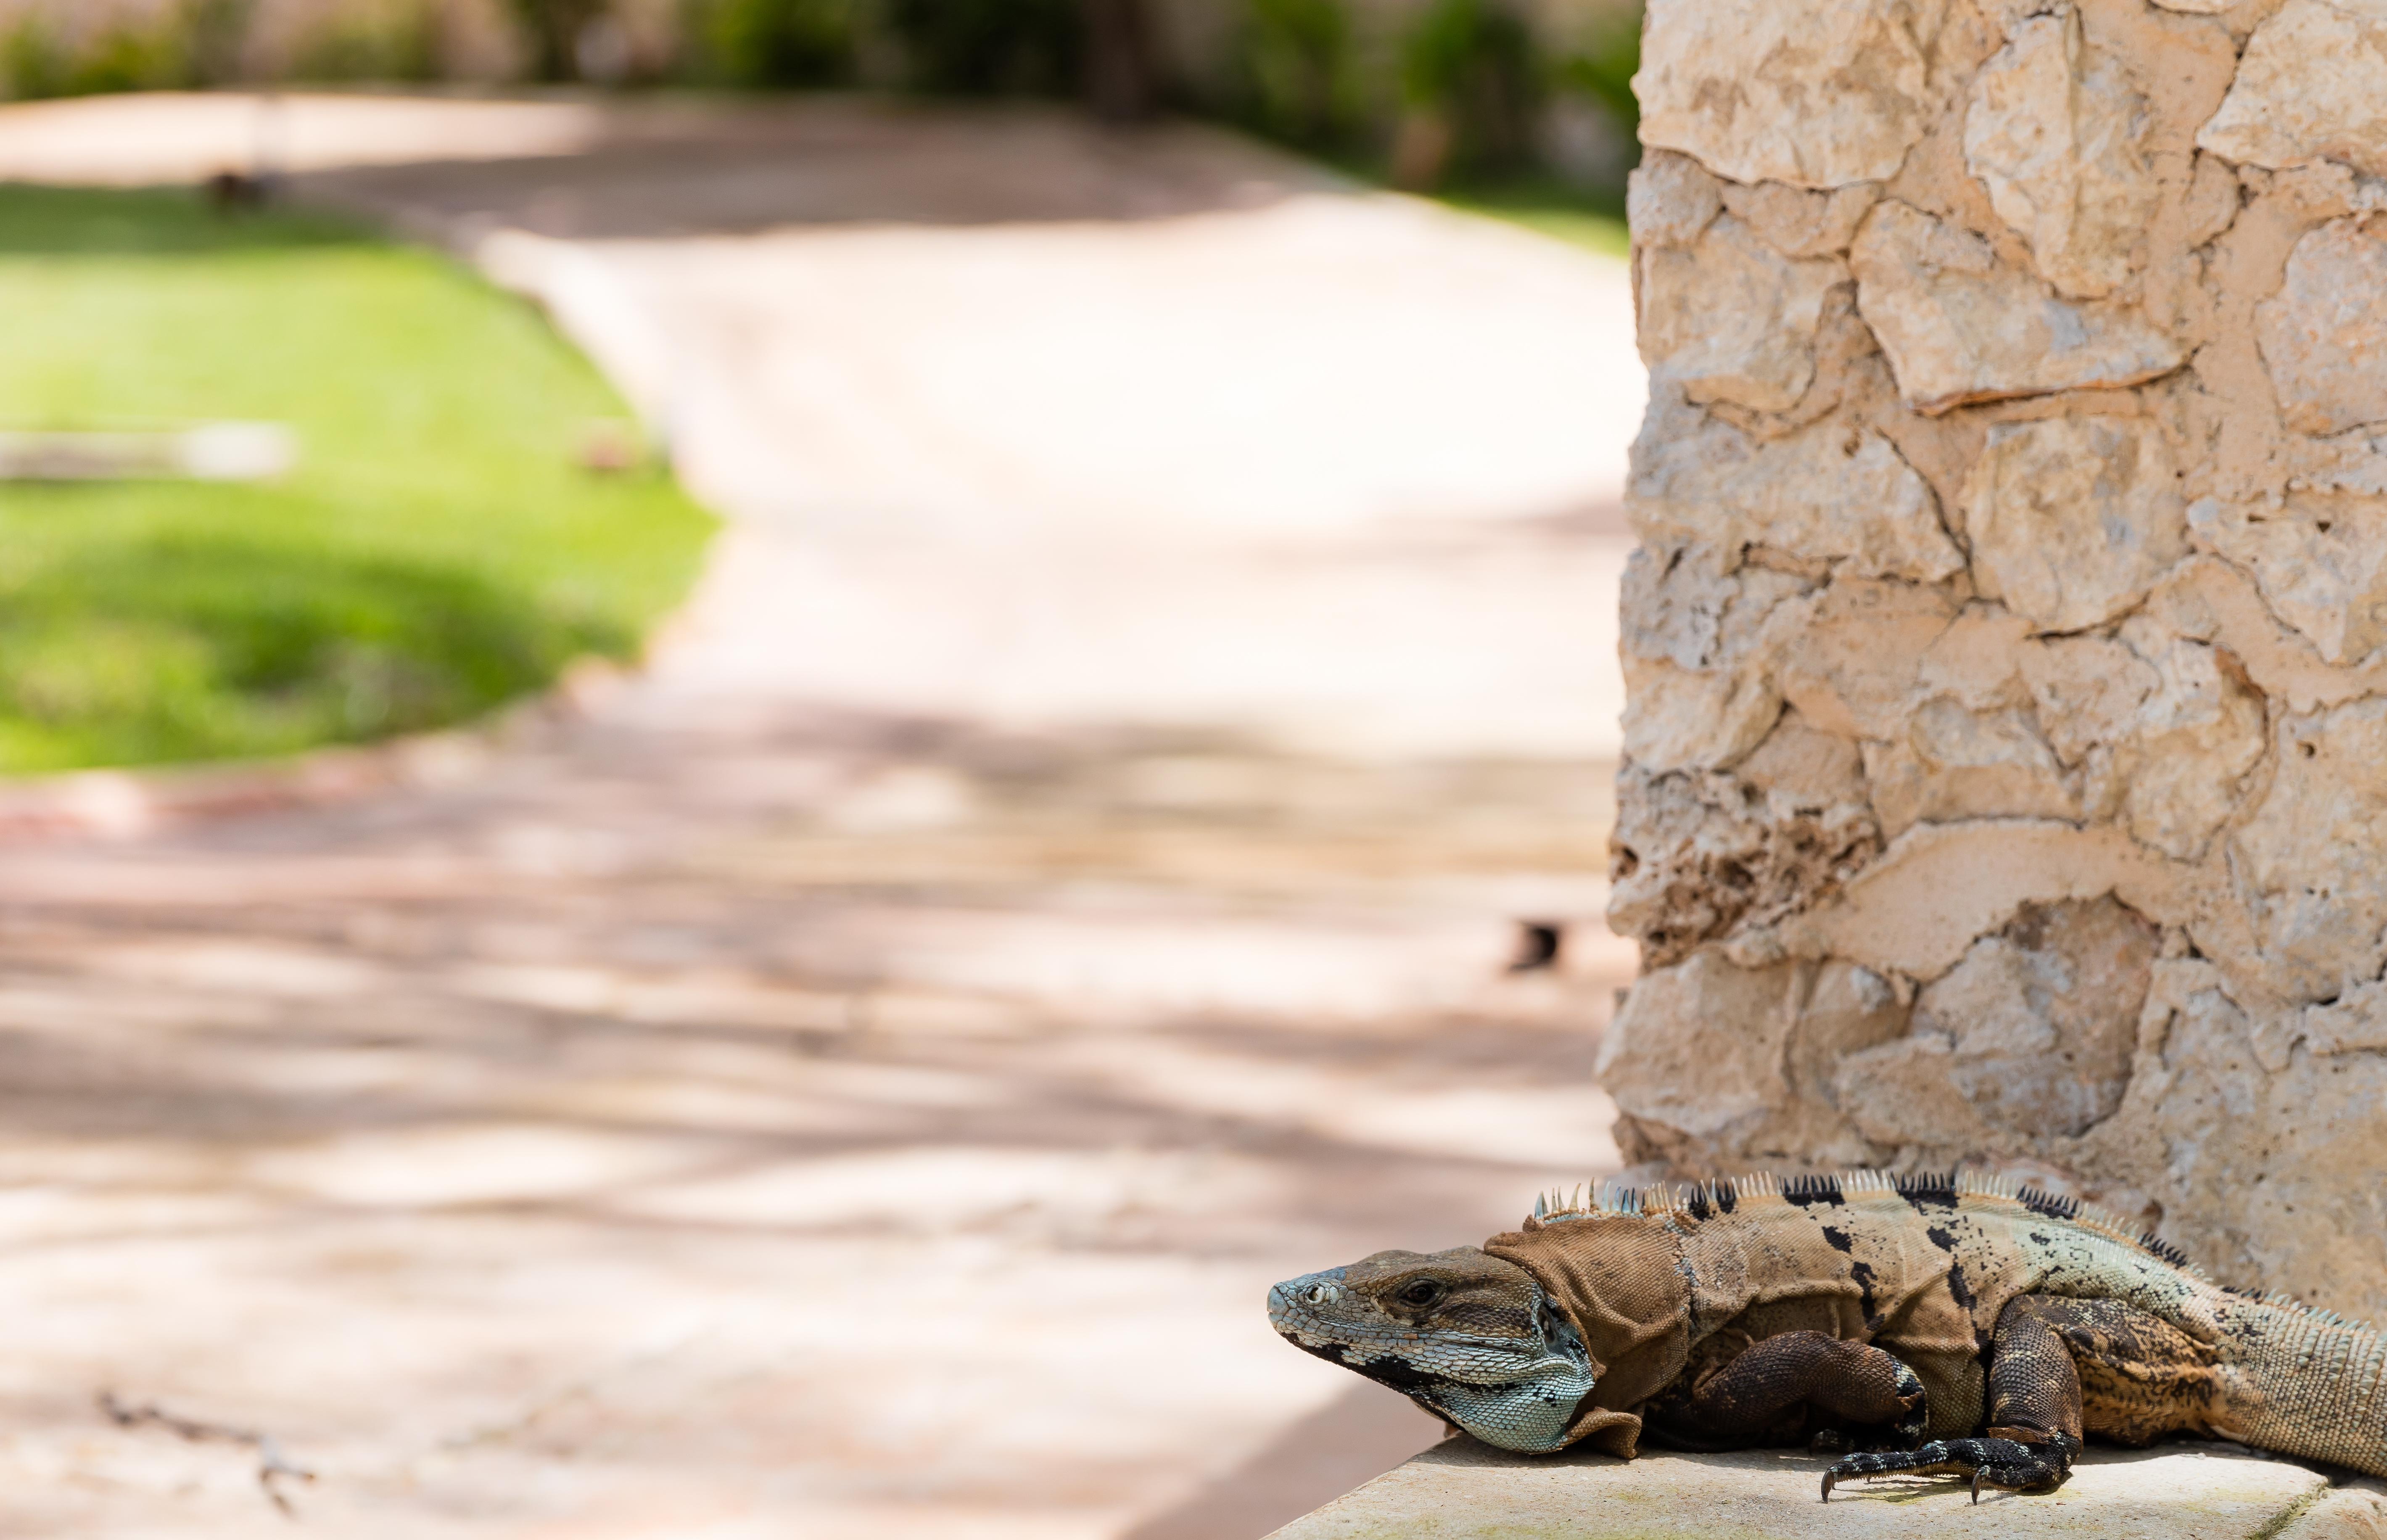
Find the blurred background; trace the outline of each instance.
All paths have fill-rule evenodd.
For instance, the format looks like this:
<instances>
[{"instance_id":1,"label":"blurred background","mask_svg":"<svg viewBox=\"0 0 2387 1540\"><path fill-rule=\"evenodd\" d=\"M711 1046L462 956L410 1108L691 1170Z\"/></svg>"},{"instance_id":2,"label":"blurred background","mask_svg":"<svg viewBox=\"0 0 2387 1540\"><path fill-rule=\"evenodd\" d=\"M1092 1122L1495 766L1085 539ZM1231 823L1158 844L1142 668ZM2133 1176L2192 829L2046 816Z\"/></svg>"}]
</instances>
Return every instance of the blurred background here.
<instances>
[{"instance_id":1,"label":"blurred background","mask_svg":"<svg viewBox=\"0 0 2387 1540\"><path fill-rule=\"evenodd\" d=\"M0 1525L12 1534L246 1535L293 1521L346 1534L1256 1537L1430 1444L1439 1428L1400 1398L1284 1347L1264 1321L1267 1283L1383 1247L1470 1243L1618 1162L1592 1064L1634 954L1602 927L1617 722L1623 477L1645 394L1623 253L1637 7L1560 0L0 0L0 1304L25 1327L0 1376Z\"/></svg>"}]
</instances>

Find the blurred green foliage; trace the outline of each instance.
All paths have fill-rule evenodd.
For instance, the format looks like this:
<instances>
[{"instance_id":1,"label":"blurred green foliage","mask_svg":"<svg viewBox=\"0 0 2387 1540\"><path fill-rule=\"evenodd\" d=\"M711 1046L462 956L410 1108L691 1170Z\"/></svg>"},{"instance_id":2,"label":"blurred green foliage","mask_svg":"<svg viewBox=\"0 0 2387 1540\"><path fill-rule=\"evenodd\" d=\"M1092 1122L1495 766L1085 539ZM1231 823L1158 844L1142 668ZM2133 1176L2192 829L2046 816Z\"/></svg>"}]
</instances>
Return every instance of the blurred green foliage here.
<instances>
[{"instance_id":1,"label":"blurred green foliage","mask_svg":"<svg viewBox=\"0 0 2387 1540\"><path fill-rule=\"evenodd\" d=\"M1436 200L1460 209L1517 224L1605 256L1624 258L1631 245L1620 190L1586 186L1532 170L1494 176L1461 178L1434 193Z\"/></svg>"},{"instance_id":2,"label":"blurred green foliage","mask_svg":"<svg viewBox=\"0 0 2387 1540\"><path fill-rule=\"evenodd\" d=\"M1199 78L1169 75L1166 47L1142 67L1167 102L1226 118L1268 137L1370 172L1390 164L1408 185L1457 186L1549 170L1605 194L1621 194L1622 172L1634 161L1637 109L1629 83L1638 64L1641 10L1636 0L1559 9L1522 0L1426 0L1400 8L1355 0L1206 0L1228 12L1228 48ZM876 85L938 95L1074 96L1089 86L1089 0L652 0L641 6L633 61L603 76L775 89ZM426 80L439 73L444 0L326 0L303 25L260 0L56 0L0 31L0 94L31 96L224 82L237 78L252 25L299 26L290 72L309 80ZM594 22L630 15L630 0L505 0L536 75L573 79ZM1141 35L1167 33L1156 23L1173 0L1116 0L1144 6ZM1601 151L1580 103L1614 127L1613 153ZM605 52L619 53L628 34L616 25Z\"/></svg>"},{"instance_id":3,"label":"blurred green foliage","mask_svg":"<svg viewBox=\"0 0 2387 1540\"><path fill-rule=\"evenodd\" d=\"M1553 82L1560 89L1572 91L1600 105L1630 140L1637 131L1638 106L1630 82L1639 65L1642 26L1638 6L1598 17L1556 52L1552 69Z\"/></svg>"},{"instance_id":4,"label":"blurred green foliage","mask_svg":"<svg viewBox=\"0 0 2387 1540\"><path fill-rule=\"evenodd\" d=\"M728 83L750 88L811 87L843 84L852 80L856 63L857 17L853 0L711 0L701 10L702 40L713 74Z\"/></svg>"},{"instance_id":5,"label":"blurred green foliage","mask_svg":"<svg viewBox=\"0 0 2387 1540\"><path fill-rule=\"evenodd\" d=\"M1342 0L1245 0L1231 62L1230 106L1236 118L1268 136L1309 149L1333 149L1353 144L1364 121L1367 110L1358 75L1352 21Z\"/></svg>"},{"instance_id":6,"label":"blurred green foliage","mask_svg":"<svg viewBox=\"0 0 2387 1540\"><path fill-rule=\"evenodd\" d=\"M1522 19L1501 0L1433 0L1402 38L1399 59L1400 96L1408 112L1433 114L1448 132L1446 170L1464 173L1514 168L1533 158L1540 86L1534 36Z\"/></svg>"},{"instance_id":7,"label":"blurred green foliage","mask_svg":"<svg viewBox=\"0 0 2387 1540\"><path fill-rule=\"evenodd\" d=\"M52 430L243 417L291 423L303 445L300 468L278 484L0 484L0 772L277 753L455 723L549 682L575 655L632 656L648 624L685 592L712 524L658 469L597 477L575 462L587 424L623 410L604 385L534 312L431 253L386 245L329 218L268 212L224 221L186 195L0 188L0 310L11 316L9 347L0 350L0 423Z\"/></svg>"},{"instance_id":8,"label":"blurred green foliage","mask_svg":"<svg viewBox=\"0 0 2387 1540\"><path fill-rule=\"evenodd\" d=\"M552 82L570 81L578 78L578 44L584 28L609 10L608 0L510 0L511 8L530 50L533 74L539 80Z\"/></svg>"},{"instance_id":9,"label":"blurred green foliage","mask_svg":"<svg viewBox=\"0 0 2387 1540\"><path fill-rule=\"evenodd\" d=\"M372 7L336 8L322 17L301 39L289 70L296 79L312 82L426 82L437 79L440 69L438 17L433 0L395 0Z\"/></svg>"},{"instance_id":10,"label":"blurred green foliage","mask_svg":"<svg viewBox=\"0 0 2387 1540\"><path fill-rule=\"evenodd\" d=\"M885 0L883 20L905 55L909 82L917 90L964 95L1069 94L1078 82L1084 41L1080 0Z\"/></svg>"},{"instance_id":11,"label":"blurred green foliage","mask_svg":"<svg viewBox=\"0 0 2387 1540\"><path fill-rule=\"evenodd\" d=\"M195 83L183 14L169 10L152 18L120 18L78 39L72 47L55 22L39 12L19 16L0 39L0 71L5 71L8 95L22 98L50 97L180 87Z\"/></svg>"}]
</instances>

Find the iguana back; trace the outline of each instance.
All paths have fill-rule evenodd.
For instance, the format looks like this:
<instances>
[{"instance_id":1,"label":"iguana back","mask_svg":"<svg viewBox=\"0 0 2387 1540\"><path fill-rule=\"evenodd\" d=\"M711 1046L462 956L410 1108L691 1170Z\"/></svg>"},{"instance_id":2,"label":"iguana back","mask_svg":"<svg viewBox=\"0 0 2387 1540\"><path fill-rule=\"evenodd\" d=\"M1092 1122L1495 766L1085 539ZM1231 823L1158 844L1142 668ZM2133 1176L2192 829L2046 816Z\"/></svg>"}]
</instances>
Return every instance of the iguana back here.
<instances>
[{"instance_id":1,"label":"iguana back","mask_svg":"<svg viewBox=\"0 0 2387 1540\"><path fill-rule=\"evenodd\" d=\"M1572 1332L1543 1332L1544 1363L1581 1356L1576 1379L1537 1368L1540 1403L1551 1407L1566 1386L1590 1385L1562 1415L1540 1413L1531 1443L1505 1436L1517 1390L1481 1380L1440 1407L1426 1392L1439 1326L1429 1305L1388 1336L1355 1315L1340 1328L1277 1302L1290 1290L1386 1262L1375 1310L1401 1313L1428 1291L1403 1279L1397 1253L1279 1286L1271 1305L1280 1331L1314 1352L1339 1341L1408 1341L1406 1355L1340 1348L1340 1360L1397 1384L1461 1425L1519 1449L1587 1443L1630 1457L1644 1433L1709 1435L1712 1447L1774 1437L1819 1405L1845 1420L1889 1425L1912 1413L1904 1442L1933 1440L1915 1455L1850 1457L1835 1474L1963 1469L2005 1486L2059 1482L2083 1431L2135 1445L2174 1433L2216 1436L2387 1476L2387 1342L2377 1332L2277 1294L2259 1296L2216 1285L2174 1248L2097 1209L1996 1178L1895 1176L1861 1170L1836 1177L1756 1178L1679 1190L1604 1190L1575 1201L1545 1198L1521 1230L1434 1259L1437 1290L1473 1289L1469 1266L1521 1275ZM1490 1340L1445 1326L1443 1342ZM1373 1367L1398 1359L1408 1381Z\"/></svg>"}]
</instances>

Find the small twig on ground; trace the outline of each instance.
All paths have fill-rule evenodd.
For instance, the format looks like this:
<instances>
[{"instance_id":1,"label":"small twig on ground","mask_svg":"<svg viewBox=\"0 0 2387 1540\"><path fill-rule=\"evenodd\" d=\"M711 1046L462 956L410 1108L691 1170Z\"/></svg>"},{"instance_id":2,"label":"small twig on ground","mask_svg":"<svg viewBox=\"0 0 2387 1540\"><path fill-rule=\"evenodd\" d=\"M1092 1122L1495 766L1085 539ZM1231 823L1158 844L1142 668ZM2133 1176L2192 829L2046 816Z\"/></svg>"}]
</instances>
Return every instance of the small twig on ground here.
<instances>
[{"instance_id":1,"label":"small twig on ground","mask_svg":"<svg viewBox=\"0 0 2387 1540\"><path fill-rule=\"evenodd\" d=\"M296 1509L275 1483L285 1478L312 1483L316 1473L288 1459L272 1435L265 1433L185 1418L169 1412L154 1403L136 1406L127 1404L111 1390L102 1390L97 1396L98 1407L117 1426L129 1428L144 1424L158 1425L189 1442L217 1442L242 1445L254 1449L259 1457L258 1482L268 1498L285 1517L297 1518Z\"/></svg>"}]
</instances>

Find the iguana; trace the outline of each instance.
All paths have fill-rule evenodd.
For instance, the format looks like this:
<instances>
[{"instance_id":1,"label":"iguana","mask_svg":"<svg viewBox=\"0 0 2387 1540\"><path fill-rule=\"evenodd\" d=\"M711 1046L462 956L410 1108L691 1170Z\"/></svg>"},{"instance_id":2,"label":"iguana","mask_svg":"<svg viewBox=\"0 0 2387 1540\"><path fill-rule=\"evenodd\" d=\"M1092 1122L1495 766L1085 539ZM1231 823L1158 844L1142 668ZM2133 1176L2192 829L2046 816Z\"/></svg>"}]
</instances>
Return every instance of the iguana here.
<instances>
[{"instance_id":1,"label":"iguana","mask_svg":"<svg viewBox=\"0 0 2387 1540\"><path fill-rule=\"evenodd\" d=\"M2139 1446L2172 1433L2216 1437L2387 1476L2387 1338L2293 1299L2217 1286L2174 1247L2092 1207L1990 1176L1926 1177L1863 1172L1543 1198L1520 1231L1431 1256L1396 1250L1275 1285L1269 1295L1271 1324L1294 1344L1405 1393L1454 1426L1498 1447L1539 1454L1579 1444L1631 1458L1641 1440L1701 1450L1802 1443L1840 1456L1821 1477L1825 1501L1839 1480L1897 1473L1968 1475L1975 1502L1984 1485L2024 1492L2059 1485L2088 1433Z\"/></svg>"}]
</instances>

